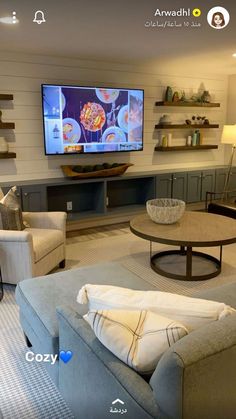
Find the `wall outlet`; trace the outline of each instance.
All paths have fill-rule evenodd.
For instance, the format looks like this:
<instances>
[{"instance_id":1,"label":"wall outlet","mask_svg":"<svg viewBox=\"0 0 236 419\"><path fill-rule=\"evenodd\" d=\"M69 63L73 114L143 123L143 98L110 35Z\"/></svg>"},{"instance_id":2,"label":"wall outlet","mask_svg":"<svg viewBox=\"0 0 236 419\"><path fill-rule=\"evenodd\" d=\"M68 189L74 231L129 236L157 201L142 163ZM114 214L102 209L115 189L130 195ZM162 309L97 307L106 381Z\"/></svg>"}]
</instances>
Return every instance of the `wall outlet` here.
<instances>
[{"instance_id":1,"label":"wall outlet","mask_svg":"<svg viewBox=\"0 0 236 419\"><path fill-rule=\"evenodd\" d=\"M67 210L68 211L72 211L72 201L68 201L66 202Z\"/></svg>"}]
</instances>

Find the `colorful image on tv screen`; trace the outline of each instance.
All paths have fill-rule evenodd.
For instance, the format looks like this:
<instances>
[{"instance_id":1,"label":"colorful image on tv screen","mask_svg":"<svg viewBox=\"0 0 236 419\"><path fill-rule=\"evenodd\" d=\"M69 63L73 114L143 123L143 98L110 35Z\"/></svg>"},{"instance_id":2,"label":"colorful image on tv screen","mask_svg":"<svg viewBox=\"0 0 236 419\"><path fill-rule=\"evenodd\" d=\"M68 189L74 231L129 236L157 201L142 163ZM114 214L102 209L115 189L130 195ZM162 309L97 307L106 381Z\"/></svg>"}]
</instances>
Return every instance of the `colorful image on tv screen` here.
<instances>
[{"instance_id":1,"label":"colorful image on tv screen","mask_svg":"<svg viewBox=\"0 0 236 419\"><path fill-rule=\"evenodd\" d=\"M66 86L42 85L45 149L46 154L92 153L118 152L121 151L135 151L143 149L143 105L144 99L143 90L104 88Z\"/></svg>"}]
</instances>

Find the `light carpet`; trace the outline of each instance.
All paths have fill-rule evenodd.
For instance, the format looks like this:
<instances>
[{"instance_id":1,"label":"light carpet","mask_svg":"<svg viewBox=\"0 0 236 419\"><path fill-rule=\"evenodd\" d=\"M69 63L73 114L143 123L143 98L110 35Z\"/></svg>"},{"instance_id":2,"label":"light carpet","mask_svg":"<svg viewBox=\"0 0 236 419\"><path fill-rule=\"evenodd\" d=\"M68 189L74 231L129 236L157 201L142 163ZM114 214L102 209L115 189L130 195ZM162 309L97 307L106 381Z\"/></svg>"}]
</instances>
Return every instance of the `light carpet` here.
<instances>
[{"instance_id":1,"label":"light carpet","mask_svg":"<svg viewBox=\"0 0 236 419\"><path fill-rule=\"evenodd\" d=\"M26 363L25 358L26 348L18 316L18 309L14 297L14 286L4 286L5 295L0 304L0 406L4 419L73 419L72 415L44 368L39 363ZM195 282L188 282L169 279L161 276L152 271L149 264L149 242L132 235L127 225L121 225L84 231L77 234L71 234L67 241L67 255L66 270L107 261L118 261L136 274L157 287L158 290L190 295L199 290L218 286L224 283L236 281L236 245L224 246L222 273L217 277L207 281ZM199 250L206 251L215 256L219 254L218 248L208 248ZM167 250L166 246L155 244L153 250Z\"/></svg>"},{"instance_id":2,"label":"light carpet","mask_svg":"<svg viewBox=\"0 0 236 419\"><path fill-rule=\"evenodd\" d=\"M164 277L156 273L151 269L149 259L149 242L134 235L130 231L128 225L123 225L119 228L111 228L106 231L98 231L94 230L91 235L85 232L85 234L80 233L75 237L71 237L67 239L67 256L66 269L73 269L82 266L105 262L106 261L115 261L120 263L145 280L156 286L158 290L186 295L190 295L199 290L211 288L219 286L225 283L236 281L236 243L223 247L223 262L222 271L220 275L209 280L201 281L184 281L176 280ZM219 258L219 247L209 247L207 248L198 248L198 250ZM169 247L158 243L153 243L153 252L167 250L176 248L173 246ZM178 273L178 263L174 268L175 272ZM103 234L102 238L99 234Z\"/></svg>"},{"instance_id":3,"label":"light carpet","mask_svg":"<svg viewBox=\"0 0 236 419\"><path fill-rule=\"evenodd\" d=\"M10 285L4 285L4 298L0 303L0 408L4 419L73 419L73 416L67 406L60 394L43 367L40 363L25 361L25 354L27 349L21 328L19 322L18 306L16 304L14 295L15 291L15 287Z\"/></svg>"}]
</instances>

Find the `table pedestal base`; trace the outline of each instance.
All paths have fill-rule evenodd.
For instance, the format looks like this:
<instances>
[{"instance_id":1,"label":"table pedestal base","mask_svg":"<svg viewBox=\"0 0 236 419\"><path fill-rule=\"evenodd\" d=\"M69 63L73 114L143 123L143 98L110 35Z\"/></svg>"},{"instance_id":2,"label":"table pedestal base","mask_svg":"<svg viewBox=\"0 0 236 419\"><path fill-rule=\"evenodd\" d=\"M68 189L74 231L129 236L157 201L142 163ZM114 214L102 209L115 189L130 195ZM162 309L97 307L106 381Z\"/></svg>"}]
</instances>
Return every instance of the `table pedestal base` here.
<instances>
[{"instance_id":1,"label":"table pedestal base","mask_svg":"<svg viewBox=\"0 0 236 419\"><path fill-rule=\"evenodd\" d=\"M179 280L190 280L194 281L205 280L215 277L220 274L221 270L222 258L222 246L220 246L220 260L214 257L205 253L194 251L193 252L192 247L181 247L180 250L173 250L160 252L152 255L152 248L150 245L150 264L152 269L159 274L163 276ZM195 268L194 265L195 262L199 263L204 263L210 265L210 268L214 266L214 270L205 274L194 273ZM178 263L183 265L183 261L184 263L185 273L178 274ZM167 261L166 266L169 266L173 268L171 273L171 268L169 271L162 267L165 257Z\"/></svg>"}]
</instances>

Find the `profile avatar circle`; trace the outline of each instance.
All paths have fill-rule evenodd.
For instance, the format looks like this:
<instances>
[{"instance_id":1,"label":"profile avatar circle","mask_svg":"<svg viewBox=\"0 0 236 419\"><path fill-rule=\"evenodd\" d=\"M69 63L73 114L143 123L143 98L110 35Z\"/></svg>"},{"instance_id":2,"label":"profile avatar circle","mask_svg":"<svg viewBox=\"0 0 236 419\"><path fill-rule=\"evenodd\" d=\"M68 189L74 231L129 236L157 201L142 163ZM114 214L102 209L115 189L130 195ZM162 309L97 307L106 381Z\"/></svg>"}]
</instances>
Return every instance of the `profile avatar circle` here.
<instances>
[{"instance_id":1,"label":"profile avatar circle","mask_svg":"<svg viewBox=\"0 0 236 419\"><path fill-rule=\"evenodd\" d=\"M229 12L224 8L222 7L215 7L211 9L210 10L207 15L207 19L208 23L212 28L217 29L222 29L226 27L228 25L230 18Z\"/></svg>"}]
</instances>

